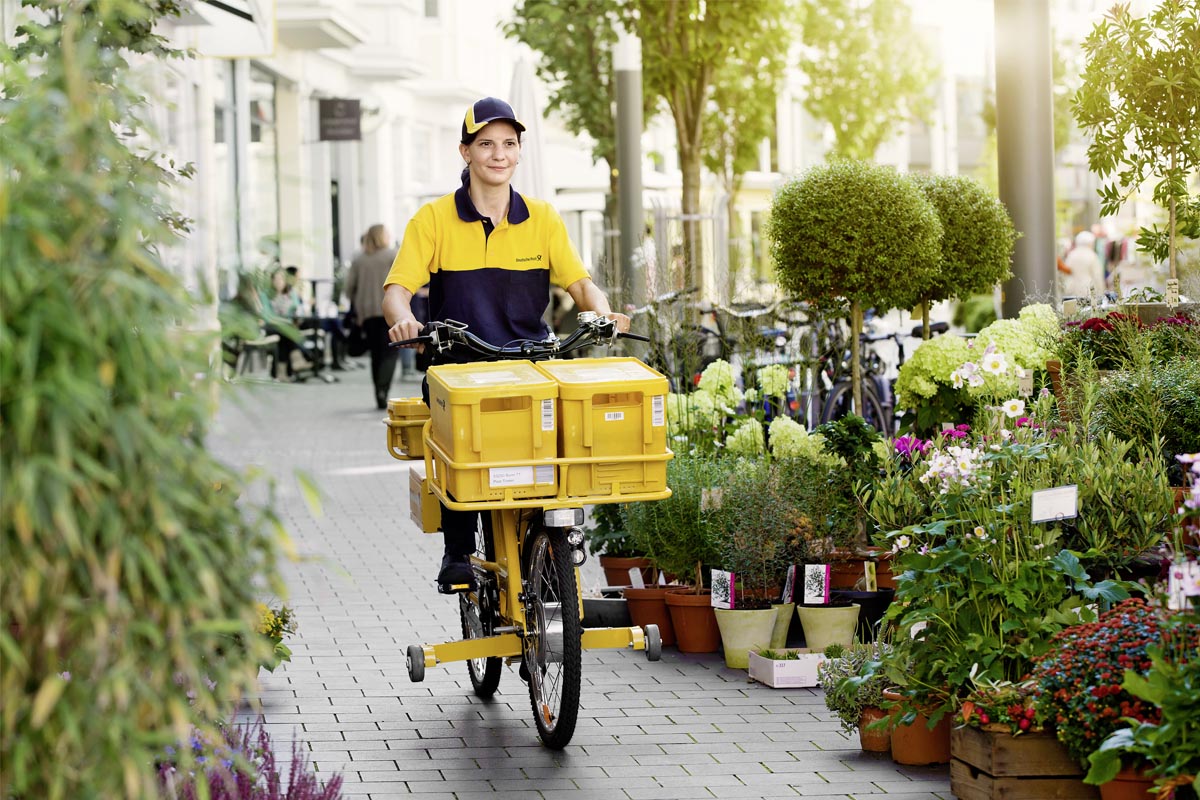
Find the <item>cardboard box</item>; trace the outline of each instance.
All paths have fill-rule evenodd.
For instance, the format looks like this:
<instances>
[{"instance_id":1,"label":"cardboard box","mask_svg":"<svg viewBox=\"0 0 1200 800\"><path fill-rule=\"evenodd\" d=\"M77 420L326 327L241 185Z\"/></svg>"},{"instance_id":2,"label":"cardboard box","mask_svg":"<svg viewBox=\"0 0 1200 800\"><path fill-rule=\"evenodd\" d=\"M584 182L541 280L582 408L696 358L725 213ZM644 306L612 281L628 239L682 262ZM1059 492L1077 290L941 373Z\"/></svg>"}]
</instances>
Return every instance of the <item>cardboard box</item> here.
<instances>
[{"instance_id":1,"label":"cardboard box","mask_svg":"<svg viewBox=\"0 0 1200 800\"><path fill-rule=\"evenodd\" d=\"M819 685L818 674L818 665L826 660L823 653L801 648L792 648L775 652L799 653L799 658L791 660L777 660L765 658L754 651L749 652L749 677L774 688L791 688L814 687Z\"/></svg>"}]
</instances>

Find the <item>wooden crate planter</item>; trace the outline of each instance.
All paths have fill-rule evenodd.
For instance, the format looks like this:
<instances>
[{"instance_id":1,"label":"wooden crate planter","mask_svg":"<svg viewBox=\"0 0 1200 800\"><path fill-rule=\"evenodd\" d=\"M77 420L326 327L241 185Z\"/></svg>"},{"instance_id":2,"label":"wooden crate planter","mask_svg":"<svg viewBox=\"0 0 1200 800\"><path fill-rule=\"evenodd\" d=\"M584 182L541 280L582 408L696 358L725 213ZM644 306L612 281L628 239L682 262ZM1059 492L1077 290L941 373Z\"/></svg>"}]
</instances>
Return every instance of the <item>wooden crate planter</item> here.
<instances>
[{"instance_id":1,"label":"wooden crate planter","mask_svg":"<svg viewBox=\"0 0 1200 800\"><path fill-rule=\"evenodd\" d=\"M1094 800L1099 798L1098 788L1083 783L1084 772L1052 734L1043 731L1014 737L1006 732L988 731L967 727L958 727L951 732L951 788L953 795L960 800Z\"/></svg>"}]
</instances>

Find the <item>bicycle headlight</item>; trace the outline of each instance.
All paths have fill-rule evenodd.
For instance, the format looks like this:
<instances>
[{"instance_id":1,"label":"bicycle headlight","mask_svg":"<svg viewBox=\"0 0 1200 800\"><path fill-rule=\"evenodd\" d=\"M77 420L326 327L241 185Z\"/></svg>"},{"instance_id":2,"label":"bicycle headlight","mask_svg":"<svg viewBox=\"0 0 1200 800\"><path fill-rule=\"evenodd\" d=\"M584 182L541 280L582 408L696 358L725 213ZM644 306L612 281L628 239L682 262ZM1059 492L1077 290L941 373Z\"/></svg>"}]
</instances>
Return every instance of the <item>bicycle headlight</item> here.
<instances>
[{"instance_id":1,"label":"bicycle headlight","mask_svg":"<svg viewBox=\"0 0 1200 800\"><path fill-rule=\"evenodd\" d=\"M587 559L587 554L582 548L571 548L571 559L574 566L578 567L584 564Z\"/></svg>"},{"instance_id":2,"label":"bicycle headlight","mask_svg":"<svg viewBox=\"0 0 1200 800\"><path fill-rule=\"evenodd\" d=\"M584 541L584 535L583 530L577 527L573 527L568 532L566 537L569 544L574 548L578 548L582 546Z\"/></svg>"}]
</instances>

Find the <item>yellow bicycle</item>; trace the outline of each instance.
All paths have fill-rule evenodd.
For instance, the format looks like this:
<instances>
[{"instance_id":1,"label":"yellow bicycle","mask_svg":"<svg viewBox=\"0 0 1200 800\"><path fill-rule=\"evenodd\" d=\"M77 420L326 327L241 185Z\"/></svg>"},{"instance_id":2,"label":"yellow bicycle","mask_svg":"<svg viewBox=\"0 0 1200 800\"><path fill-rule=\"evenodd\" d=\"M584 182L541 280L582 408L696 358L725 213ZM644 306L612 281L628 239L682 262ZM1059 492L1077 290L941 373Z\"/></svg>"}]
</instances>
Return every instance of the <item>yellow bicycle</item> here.
<instances>
[{"instance_id":1,"label":"yellow bicycle","mask_svg":"<svg viewBox=\"0 0 1200 800\"><path fill-rule=\"evenodd\" d=\"M478 339L457 322L430 323L421 337L394 345L418 344L486 360L430 367L428 373L430 404L416 398L389 401L388 450L399 459L424 459L409 478L412 516L426 533L440 528L440 504L453 511L485 511L472 564L476 585L440 586L439 591L458 594L463 640L407 647L409 679L422 681L427 667L465 660L475 695L489 699L498 688L503 662L519 663L521 677L527 681L539 738L551 749L563 749L573 736L579 709L582 649L627 648L644 652L652 662L661 656L658 626L584 629L578 566L585 562L583 526L585 505L647 501L669 497L665 465L672 455L666 444L666 378L633 358L552 359L590 345L610 346L620 336L611 320L584 312L578 329L564 340L522 341L499 348Z\"/></svg>"}]
</instances>

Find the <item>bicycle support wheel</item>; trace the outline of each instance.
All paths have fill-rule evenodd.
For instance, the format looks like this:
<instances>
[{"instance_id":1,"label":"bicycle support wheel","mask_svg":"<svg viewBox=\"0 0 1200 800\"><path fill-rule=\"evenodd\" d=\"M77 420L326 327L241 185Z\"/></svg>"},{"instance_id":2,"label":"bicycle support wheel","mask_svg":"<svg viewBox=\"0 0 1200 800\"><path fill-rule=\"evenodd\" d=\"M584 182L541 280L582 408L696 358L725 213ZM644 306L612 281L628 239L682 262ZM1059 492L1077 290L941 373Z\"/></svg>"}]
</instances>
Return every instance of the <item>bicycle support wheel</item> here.
<instances>
[{"instance_id":1,"label":"bicycle support wheel","mask_svg":"<svg viewBox=\"0 0 1200 800\"><path fill-rule=\"evenodd\" d=\"M540 739L550 749L563 749L573 736L578 716L581 678L581 644L582 630L576 585L576 575L565 536L561 530L536 529L529 537L525 562L525 582L526 627L524 642L524 662L528 672L532 708Z\"/></svg>"},{"instance_id":2,"label":"bicycle support wheel","mask_svg":"<svg viewBox=\"0 0 1200 800\"><path fill-rule=\"evenodd\" d=\"M878 431L887 435L892 433L893 427L874 386L864 381L862 396L863 407L860 414L866 422ZM853 390L852 383L847 380L838 382L831 391L826 401L821 417L821 422L827 422L842 418L850 413L852 408Z\"/></svg>"},{"instance_id":3,"label":"bicycle support wheel","mask_svg":"<svg viewBox=\"0 0 1200 800\"><path fill-rule=\"evenodd\" d=\"M475 591L459 595L460 615L464 640L483 638L492 635L494 630L498 601L494 576L481 568L474 569L477 588ZM495 694L500 681L503 662L502 657L484 657L467 661L468 673L475 695L483 699L489 699ZM495 552L490 515L483 515L483 528L477 535L478 552L482 553L487 560L494 560Z\"/></svg>"}]
</instances>

